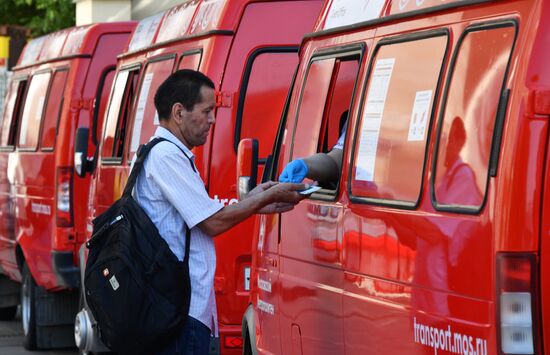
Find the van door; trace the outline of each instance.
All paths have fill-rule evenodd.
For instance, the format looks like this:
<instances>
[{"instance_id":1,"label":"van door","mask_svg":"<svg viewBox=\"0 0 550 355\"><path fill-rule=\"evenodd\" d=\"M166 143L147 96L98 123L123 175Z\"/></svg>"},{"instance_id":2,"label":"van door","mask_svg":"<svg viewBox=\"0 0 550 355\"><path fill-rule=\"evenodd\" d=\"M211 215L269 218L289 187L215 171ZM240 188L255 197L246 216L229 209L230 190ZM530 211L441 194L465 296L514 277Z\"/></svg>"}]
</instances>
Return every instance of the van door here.
<instances>
[{"instance_id":1,"label":"van door","mask_svg":"<svg viewBox=\"0 0 550 355\"><path fill-rule=\"evenodd\" d=\"M324 188L299 204L291 211L281 215L280 256L280 287L279 298L284 307L280 311L280 333L282 339L292 339L292 342L282 342L282 353L297 352L296 344L300 344L304 352L308 353L314 349L317 353L332 354L344 354L344 334L342 316L343 273L341 248L342 244L340 223L344 206L339 201L339 181L320 182ZM330 151L336 144L339 137L346 135L349 112L360 66L361 46L355 52L343 54L327 54L314 57L309 66L305 84L300 95L296 121L289 120L287 127L288 134L292 139L290 151L279 165L280 170L288 161Z\"/></svg>"},{"instance_id":2,"label":"van door","mask_svg":"<svg viewBox=\"0 0 550 355\"><path fill-rule=\"evenodd\" d=\"M207 185L210 196L227 205L237 202L235 179L218 177L234 177L236 173L235 167L237 146L241 138L253 137L259 140L260 157L259 162L263 169L267 155L271 151L285 100L298 62L298 46L303 35L311 30L322 5L322 1L269 1L251 3L246 6L232 44L220 90L220 106L217 111L216 122L211 138L213 155L210 159L210 168L201 173ZM218 255L216 277L217 293L231 296L217 298L219 311L218 318L221 325L233 325L240 324L248 299L249 283L247 279L250 272L250 232L252 228L252 219L235 227L231 232L216 238L216 248L225 252Z\"/></svg>"}]
</instances>

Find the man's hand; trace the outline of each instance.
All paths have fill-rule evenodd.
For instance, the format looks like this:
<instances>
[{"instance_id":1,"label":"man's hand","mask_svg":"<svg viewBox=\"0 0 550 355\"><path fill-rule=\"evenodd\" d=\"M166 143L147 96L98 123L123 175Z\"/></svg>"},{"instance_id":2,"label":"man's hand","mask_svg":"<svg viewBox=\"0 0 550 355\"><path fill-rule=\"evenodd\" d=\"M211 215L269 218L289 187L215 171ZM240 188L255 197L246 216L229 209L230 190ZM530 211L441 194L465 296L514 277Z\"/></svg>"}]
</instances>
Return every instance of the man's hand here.
<instances>
[{"instance_id":1,"label":"man's hand","mask_svg":"<svg viewBox=\"0 0 550 355\"><path fill-rule=\"evenodd\" d=\"M291 183L298 183L302 182L307 175L309 171L308 167L306 163L303 159L297 159L292 161L285 167L280 176L279 179L280 182Z\"/></svg>"},{"instance_id":2,"label":"man's hand","mask_svg":"<svg viewBox=\"0 0 550 355\"><path fill-rule=\"evenodd\" d=\"M280 213L286 212L292 210L296 204L306 197L297 192L306 188L305 184L286 183L268 182L263 184L263 188L268 187L262 192L268 195L268 200L270 203L266 205L257 212L261 214Z\"/></svg>"}]
</instances>

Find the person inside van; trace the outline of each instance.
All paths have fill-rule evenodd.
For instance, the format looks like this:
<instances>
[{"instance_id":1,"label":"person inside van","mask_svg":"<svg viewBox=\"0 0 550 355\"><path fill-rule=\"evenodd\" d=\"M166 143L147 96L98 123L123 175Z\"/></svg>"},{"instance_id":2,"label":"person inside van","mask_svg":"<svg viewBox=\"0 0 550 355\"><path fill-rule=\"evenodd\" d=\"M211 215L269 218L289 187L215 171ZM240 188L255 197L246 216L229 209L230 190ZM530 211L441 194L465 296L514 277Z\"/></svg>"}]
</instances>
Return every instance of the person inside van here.
<instances>
[{"instance_id":1,"label":"person inside van","mask_svg":"<svg viewBox=\"0 0 550 355\"><path fill-rule=\"evenodd\" d=\"M349 110L346 110L341 114L339 123L340 133L338 141L328 153L323 152L314 154L308 157L295 159L286 165L279 178L279 182L292 183L300 183L306 178L323 183L329 183L337 181L339 178L342 164L344 143L347 129L347 121Z\"/></svg>"},{"instance_id":2,"label":"person inside van","mask_svg":"<svg viewBox=\"0 0 550 355\"><path fill-rule=\"evenodd\" d=\"M160 354L208 354L211 333L217 334L217 314L214 287L214 277L216 266L216 253L213 237L224 232L255 213L281 213L291 209L304 197L297 192L305 188L304 184L289 184L270 182L259 185L248 194L246 198L238 203L226 206L209 197L202 179L194 164L193 148L205 144L211 127L215 121L214 111L215 103L214 83L205 75L195 70L179 70L172 74L161 84L154 97L155 106L159 116L159 125L154 136L167 139L154 147L145 160L134 191L134 197L149 216L172 251L180 260L184 260L186 227L191 230L191 241L189 255L189 273L191 285L191 298L187 320L182 331Z\"/></svg>"}]
</instances>

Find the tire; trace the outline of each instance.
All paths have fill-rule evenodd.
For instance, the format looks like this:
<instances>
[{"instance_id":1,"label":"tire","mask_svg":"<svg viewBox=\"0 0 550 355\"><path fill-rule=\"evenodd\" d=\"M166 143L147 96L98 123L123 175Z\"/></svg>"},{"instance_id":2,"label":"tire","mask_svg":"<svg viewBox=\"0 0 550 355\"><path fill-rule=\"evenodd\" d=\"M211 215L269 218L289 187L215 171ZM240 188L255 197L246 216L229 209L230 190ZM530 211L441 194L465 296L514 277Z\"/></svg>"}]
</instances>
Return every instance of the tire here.
<instances>
[{"instance_id":1,"label":"tire","mask_svg":"<svg viewBox=\"0 0 550 355\"><path fill-rule=\"evenodd\" d=\"M36 290L37 286L28 268L27 264L24 264L22 271L21 296L21 319L24 336L23 346L28 350L37 350L37 335L36 312L35 308L36 306Z\"/></svg>"},{"instance_id":2,"label":"tire","mask_svg":"<svg viewBox=\"0 0 550 355\"><path fill-rule=\"evenodd\" d=\"M2 308L0 308L0 321L10 321L14 319L17 312L17 305L8 307Z\"/></svg>"}]
</instances>

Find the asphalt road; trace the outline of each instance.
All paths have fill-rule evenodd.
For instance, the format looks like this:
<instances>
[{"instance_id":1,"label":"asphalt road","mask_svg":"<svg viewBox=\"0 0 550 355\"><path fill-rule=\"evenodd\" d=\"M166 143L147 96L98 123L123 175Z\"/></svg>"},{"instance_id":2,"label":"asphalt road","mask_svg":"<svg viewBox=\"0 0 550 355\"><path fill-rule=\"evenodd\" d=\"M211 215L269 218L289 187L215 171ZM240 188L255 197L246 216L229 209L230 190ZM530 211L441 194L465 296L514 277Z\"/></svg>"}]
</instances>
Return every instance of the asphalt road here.
<instances>
[{"instance_id":1,"label":"asphalt road","mask_svg":"<svg viewBox=\"0 0 550 355\"><path fill-rule=\"evenodd\" d=\"M20 320L20 313L19 311L15 321L0 321L0 355L27 355L31 354L40 355L73 355L79 353L74 349L65 349L41 351L33 351L33 352L25 350L23 346L23 332Z\"/></svg>"}]
</instances>

